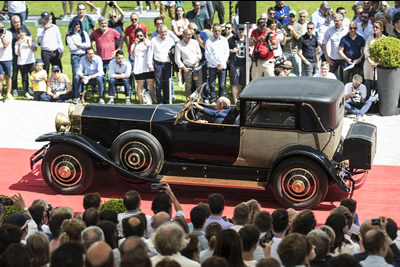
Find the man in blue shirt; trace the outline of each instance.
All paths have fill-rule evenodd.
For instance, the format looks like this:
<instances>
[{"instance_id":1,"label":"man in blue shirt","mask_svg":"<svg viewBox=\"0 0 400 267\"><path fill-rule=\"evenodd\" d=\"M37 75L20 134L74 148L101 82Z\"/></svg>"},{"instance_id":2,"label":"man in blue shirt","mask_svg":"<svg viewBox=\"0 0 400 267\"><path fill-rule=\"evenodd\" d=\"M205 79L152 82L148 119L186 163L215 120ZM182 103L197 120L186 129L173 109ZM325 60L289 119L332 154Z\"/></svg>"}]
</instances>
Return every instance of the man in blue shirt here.
<instances>
[{"instance_id":1,"label":"man in blue shirt","mask_svg":"<svg viewBox=\"0 0 400 267\"><path fill-rule=\"evenodd\" d=\"M200 122L206 122L213 123L222 124L229 113L230 111L230 100L226 97L221 96L217 101L216 104L216 108L215 110L204 107L195 102L194 103L194 107L199 110L203 112L206 115L212 119L209 121L200 120Z\"/></svg>"},{"instance_id":2,"label":"man in blue shirt","mask_svg":"<svg viewBox=\"0 0 400 267\"><path fill-rule=\"evenodd\" d=\"M290 7L284 4L284 1L276 1L275 12L275 19L281 23L283 25L289 23L289 15Z\"/></svg>"}]
</instances>

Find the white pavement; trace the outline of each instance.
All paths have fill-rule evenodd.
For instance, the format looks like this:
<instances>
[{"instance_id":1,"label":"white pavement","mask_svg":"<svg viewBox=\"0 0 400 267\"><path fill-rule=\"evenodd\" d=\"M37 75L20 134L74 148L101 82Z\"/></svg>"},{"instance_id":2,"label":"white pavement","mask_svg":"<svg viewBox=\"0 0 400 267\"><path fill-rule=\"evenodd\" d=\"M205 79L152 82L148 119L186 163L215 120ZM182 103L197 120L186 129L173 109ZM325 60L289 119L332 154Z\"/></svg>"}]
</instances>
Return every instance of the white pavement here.
<instances>
[{"instance_id":1,"label":"white pavement","mask_svg":"<svg viewBox=\"0 0 400 267\"><path fill-rule=\"evenodd\" d=\"M38 143L34 141L38 136L55 131L55 118L57 113L60 112L67 114L69 104L65 103L54 103L30 101L8 101L4 102L0 102L0 148L40 149L45 143ZM396 139L400 137L400 115L396 116L384 117L377 115L368 115L366 117L366 122L377 125L378 129L377 152L374 161L374 165L389 165L400 166L400 139ZM345 136L350 125L353 121L349 118L345 118L343 134Z\"/></svg>"}]
</instances>

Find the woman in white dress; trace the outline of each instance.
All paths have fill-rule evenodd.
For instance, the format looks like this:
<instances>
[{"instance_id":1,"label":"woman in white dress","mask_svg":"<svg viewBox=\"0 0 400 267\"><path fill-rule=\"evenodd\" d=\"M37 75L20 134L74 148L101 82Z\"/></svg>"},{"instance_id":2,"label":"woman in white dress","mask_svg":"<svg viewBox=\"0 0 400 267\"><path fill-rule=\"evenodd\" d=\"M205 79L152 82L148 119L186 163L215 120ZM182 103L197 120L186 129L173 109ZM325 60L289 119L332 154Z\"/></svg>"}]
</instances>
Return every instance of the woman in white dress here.
<instances>
[{"instance_id":1,"label":"woman in white dress","mask_svg":"<svg viewBox=\"0 0 400 267\"><path fill-rule=\"evenodd\" d=\"M150 40L147 39L142 29L139 28L135 30L135 43L131 47L131 55L135 58L134 69L134 73L135 79L137 83L137 87L139 99L139 103L143 105L143 92L144 82L146 79L149 89L150 93L153 103L157 102L156 101L154 86L154 71L150 71L147 62L147 55L150 44Z\"/></svg>"}]
</instances>

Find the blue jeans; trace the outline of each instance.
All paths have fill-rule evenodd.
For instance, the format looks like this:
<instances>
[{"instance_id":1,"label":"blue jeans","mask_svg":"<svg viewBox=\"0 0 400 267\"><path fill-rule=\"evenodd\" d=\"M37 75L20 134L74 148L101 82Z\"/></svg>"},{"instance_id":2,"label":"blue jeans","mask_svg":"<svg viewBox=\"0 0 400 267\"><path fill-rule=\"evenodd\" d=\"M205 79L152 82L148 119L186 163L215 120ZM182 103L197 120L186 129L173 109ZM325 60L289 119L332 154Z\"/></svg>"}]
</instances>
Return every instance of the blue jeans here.
<instances>
[{"instance_id":1,"label":"blue jeans","mask_svg":"<svg viewBox=\"0 0 400 267\"><path fill-rule=\"evenodd\" d=\"M18 15L20 17L21 23L21 24L25 24L24 23L26 19L26 10L25 12L17 13L9 13L10 21L11 19L14 15Z\"/></svg>"},{"instance_id":2,"label":"blue jeans","mask_svg":"<svg viewBox=\"0 0 400 267\"><path fill-rule=\"evenodd\" d=\"M96 78L89 80L87 85L92 85L96 84L99 86L100 94L100 98L103 99L104 99L104 76L97 76ZM80 93L81 95L83 83L81 78L77 75L78 76L74 77L74 81L77 85L77 89L75 92L75 98L80 98Z\"/></svg>"},{"instance_id":3,"label":"blue jeans","mask_svg":"<svg viewBox=\"0 0 400 267\"><path fill-rule=\"evenodd\" d=\"M46 93L46 92L35 91L33 95L35 101L49 101L53 98Z\"/></svg>"},{"instance_id":4,"label":"blue jeans","mask_svg":"<svg viewBox=\"0 0 400 267\"><path fill-rule=\"evenodd\" d=\"M216 101L216 92L215 94L216 80L218 74L219 89L218 92L218 96L220 97L225 95L225 83L226 73L226 69L223 69L219 70L216 68L209 68L209 82L211 98L211 103L217 102Z\"/></svg>"},{"instance_id":5,"label":"blue jeans","mask_svg":"<svg viewBox=\"0 0 400 267\"><path fill-rule=\"evenodd\" d=\"M155 61L154 64L154 70L156 86L156 92L157 102L160 104L168 104L169 102L169 80L171 76L171 64L161 64Z\"/></svg>"},{"instance_id":6,"label":"blue jeans","mask_svg":"<svg viewBox=\"0 0 400 267\"><path fill-rule=\"evenodd\" d=\"M121 83L122 82L125 89L125 92L126 98L130 98L131 96L131 87L129 82L129 78L125 78L121 79L110 78L109 87L109 96L111 97L115 95L115 83L117 82Z\"/></svg>"},{"instance_id":7,"label":"blue jeans","mask_svg":"<svg viewBox=\"0 0 400 267\"><path fill-rule=\"evenodd\" d=\"M305 64L303 61L302 64L302 76L308 77L312 77L317 71L317 63L315 63Z\"/></svg>"},{"instance_id":8,"label":"blue jeans","mask_svg":"<svg viewBox=\"0 0 400 267\"><path fill-rule=\"evenodd\" d=\"M133 73L134 75L134 69L135 57L134 57L130 55L129 56L129 60L131 64L131 70L132 70L131 72L132 76L131 74L132 80L132 89L134 92L135 88L135 79ZM145 87L147 90L147 83L145 80ZM131 52L129 51L128 51L129 53Z\"/></svg>"},{"instance_id":9,"label":"blue jeans","mask_svg":"<svg viewBox=\"0 0 400 267\"><path fill-rule=\"evenodd\" d=\"M350 103L346 102L345 101L345 106L346 110L347 110L353 114L362 116L368 111L372 104L373 103L369 100L368 100L362 104L355 106L357 105L351 105Z\"/></svg>"},{"instance_id":10,"label":"blue jeans","mask_svg":"<svg viewBox=\"0 0 400 267\"><path fill-rule=\"evenodd\" d=\"M84 54L81 56L75 55L71 55L71 66L72 70L73 84L73 90L76 91L76 86L78 85L74 82L75 80L76 73L79 66L80 61Z\"/></svg>"}]
</instances>

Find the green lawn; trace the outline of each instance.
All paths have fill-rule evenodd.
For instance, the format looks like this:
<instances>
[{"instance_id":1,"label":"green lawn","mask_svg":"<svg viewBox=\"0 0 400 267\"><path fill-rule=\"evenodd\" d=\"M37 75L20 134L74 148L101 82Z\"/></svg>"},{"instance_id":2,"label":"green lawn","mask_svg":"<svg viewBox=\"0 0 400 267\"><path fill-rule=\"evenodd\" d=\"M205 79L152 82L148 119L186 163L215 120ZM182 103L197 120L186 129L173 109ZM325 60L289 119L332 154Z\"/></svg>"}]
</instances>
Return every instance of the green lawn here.
<instances>
[{"instance_id":1,"label":"green lawn","mask_svg":"<svg viewBox=\"0 0 400 267\"><path fill-rule=\"evenodd\" d=\"M62 4L61 1L25 1L29 9L29 14L40 15L44 10L49 11L53 11L57 17L63 14ZM306 9L310 16L319 6L322 1L286 1L285 3L298 12L303 9ZM340 6L345 7L347 12L347 17L351 18L353 15L351 8L354 2L352 1L329 1L334 10ZM68 47L65 45L65 52L62 59L63 68L64 72L71 78L72 74L70 62L70 55ZM268 8L275 5L275 1L257 1L257 16L264 12L267 12ZM123 10L133 10L136 6L136 1L119 1L118 3ZM182 102L185 100L184 93L184 88L180 88L177 86L175 80L175 86L176 102ZM229 21L229 1L224 1L225 9L225 21ZM150 34L156 29L151 21L147 22L143 22L146 26ZM192 9L191 5L191 1L185 1L183 5L186 12ZM94 4L102 9L104 6L105 1L94 1ZM67 26L59 26L63 37L65 37L67 30ZM36 39L36 27L28 27L32 34ZM167 14L167 16L164 24L170 27L170 19ZM226 89L230 94L229 78L228 79ZM124 96L120 94L120 100L116 101L122 103ZM40 57L40 49L38 49L35 56ZM216 14L213 22L218 22L218 17ZM75 13L76 15L76 6L78 2L76 0L74 4ZM94 98L89 96L89 101L95 100ZM393 5L393 1L389 1L389 5ZM125 22L124 27L127 27L129 24ZM89 12L89 7L87 7L87 11ZM110 9L108 6L107 13ZM21 84L18 88L22 88ZM25 99L21 97L17 99ZM69 10L69 5L66 6Z\"/></svg>"}]
</instances>

